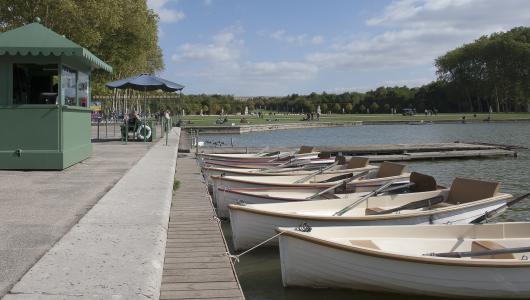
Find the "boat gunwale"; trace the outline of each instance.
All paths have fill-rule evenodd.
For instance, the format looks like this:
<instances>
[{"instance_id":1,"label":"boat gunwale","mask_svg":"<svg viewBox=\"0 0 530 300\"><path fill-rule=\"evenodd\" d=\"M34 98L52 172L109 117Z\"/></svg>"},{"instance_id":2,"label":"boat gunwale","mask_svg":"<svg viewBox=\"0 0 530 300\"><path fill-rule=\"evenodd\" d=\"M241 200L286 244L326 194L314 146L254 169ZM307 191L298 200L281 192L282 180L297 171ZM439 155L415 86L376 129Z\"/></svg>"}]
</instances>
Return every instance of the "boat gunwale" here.
<instances>
[{"instance_id":1,"label":"boat gunwale","mask_svg":"<svg viewBox=\"0 0 530 300\"><path fill-rule=\"evenodd\" d=\"M308 235L307 233L299 232L286 228L278 227L274 230L279 234L319 245L358 254L386 259L418 263L423 264L429 264L451 266L478 267L525 268L530 267L530 260L521 260L511 259L509 262L504 259L488 259L466 260L459 258L438 257L430 256L420 256L392 253L382 250L371 249L353 245L346 245L331 241L321 238ZM504 227L505 223L498 223L494 225L502 224ZM442 226L456 226L454 225L439 225ZM513 222L514 224L523 222ZM411 227L416 225L407 225Z\"/></svg>"},{"instance_id":2,"label":"boat gunwale","mask_svg":"<svg viewBox=\"0 0 530 300\"><path fill-rule=\"evenodd\" d=\"M393 219L402 219L414 217L429 216L458 210L502 200L507 200L514 197L510 194L504 193L499 193L498 195L488 198L450 206L437 208L432 210L416 211L410 213L388 214L361 216L329 216L309 215L280 212L266 211L251 207L234 204L228 204L228 210L238 210L256 214L277 217L307 220L324 221L367 221Z\"/></svg>"},{"instance_id":3,"label":"boat gunwale","mask_svg":"<svg viewBox=\"0 0 530 300\"><path fill-rule=\"evenodd\" d=\"M322 183L285 183L265 182L253 181L237 179L229 178L225 178L228 176L213 175L209 177L214 181L217 180L251 184L255 185L271 187L292 187L296 188L301 187L324 188L332 186L338 183L338 181ZM356 181L352 181L347 183L347 187L361 187L380 186L379 182L384 181L395 180L407 178L410 178L410 173L407 172L400 175L386 177L365 179ZM257 176L247 176L250 177L259 177ZM301 177L305 175L303 175L297 175ZM222 187L218 187L219 191Z\"/></svg>"},{"instance_id":4,"label":"boat gunwale","mask_svg":"<svg viewBox=\"0 0 530 300\"><path fill-rule=\"evenodd\" d=\"M248 176L294 176L288 172L278 172L258 173L246 172L244 171L250 169L238 168L231 168L235 170L226 170L226 168L212 166L202 167L203 171L208 171L227 172L239 174L243 176L247 175ZM323 175L324 174L338 174L354 172L358 171L361 172L367 170L373 170L379 167L372 165L367 165L366 167L358 168L343 169L339 169L324 171ZM293 172L300 171L305 171L303 170L293 170ZM304 170L309 172L317 170ZM299 176L306 175L310 175L309 173L307 174L302 174ZM221 176L219 175L210 175L213 176Z\"/></svg>"}]
</instances>

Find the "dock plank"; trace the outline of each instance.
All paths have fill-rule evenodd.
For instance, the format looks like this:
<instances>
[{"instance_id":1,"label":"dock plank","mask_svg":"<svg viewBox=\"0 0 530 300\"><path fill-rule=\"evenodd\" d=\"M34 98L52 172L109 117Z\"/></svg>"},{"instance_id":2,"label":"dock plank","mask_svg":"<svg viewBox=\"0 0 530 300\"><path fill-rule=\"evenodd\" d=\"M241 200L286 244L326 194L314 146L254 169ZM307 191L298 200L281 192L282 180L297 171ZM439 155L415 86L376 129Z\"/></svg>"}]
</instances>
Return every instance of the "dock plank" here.
<instances>
[{"instance_id":1,"label":"dock plank","mask_svg":"<svg viewBox=\"0 0 530 300\"><path fill-rule=\"evenodd\" d=\"M372 162L391 161L429 160L434 159L475 158L495 157L510 156L516 156L517 152L513 149L524 149L524 147L512 145L504 145L477 143L467 143L455 142L453 143L437 143L415 144L382 144L347 146L322 146L316 147L316 151L335 153L342 153L343 155L362 156L369 157ZM240 148L227 147L223 148L202 148L200 152L209 153L214 151L217 153L253 153L260 150L257 148ZM271 148L270 151L292 151L297 149L287 148Z\"/></svg>"},{"instance_id":2,"label":"dock plank","mask_svg":"<svg viewBox=\"0 0 530 300\"><path fill-rule=\"evenodd\" d=\"M168 229L160 299L168 300L179 299L245 299L236 276L231 259L226 255L227 247L220 226L215 217L215 212L201 173L195 159L183 156L178 158L175 179L180 181L180 187L174 194L170 214L170 221Z\"/></svg>"}]
</instances>

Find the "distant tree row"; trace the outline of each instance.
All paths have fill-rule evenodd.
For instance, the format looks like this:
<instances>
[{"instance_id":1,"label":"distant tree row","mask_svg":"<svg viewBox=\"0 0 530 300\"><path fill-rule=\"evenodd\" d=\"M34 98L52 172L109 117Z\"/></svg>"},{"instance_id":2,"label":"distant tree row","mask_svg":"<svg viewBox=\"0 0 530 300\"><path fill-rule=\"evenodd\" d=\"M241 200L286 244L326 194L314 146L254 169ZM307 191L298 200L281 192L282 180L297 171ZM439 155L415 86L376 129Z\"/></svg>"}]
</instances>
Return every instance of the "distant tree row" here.
<instances>
[{"instance_id":1,"label":"distant tree row","mask_svg":"<svg viewBox=\"0 0 530 300\"><path fill-rule=\"evenodd\" d=\"M201 109L205 113L211 114L244 112L245 106L251 111L258 109L292 113L315 112L320 104L322 113L390 113L393 109L399 113L403 108L413 108L420 112L427 110L443 112L488 112L490 109L495 112L512 112L527 111L530 101L530 27L517 27L507 32L497 33L482 37L475 41L448 52L435 60L438 79L420 87L410 88L406 86L398 87L380 87L365 93L349 92L340 94L314 93L307 95L294 94L283 97L261 97L243 101L236 101L232 96L208 95L184 95L181 104L187 113L199 113Z\"/></svg>"}]
</instances>

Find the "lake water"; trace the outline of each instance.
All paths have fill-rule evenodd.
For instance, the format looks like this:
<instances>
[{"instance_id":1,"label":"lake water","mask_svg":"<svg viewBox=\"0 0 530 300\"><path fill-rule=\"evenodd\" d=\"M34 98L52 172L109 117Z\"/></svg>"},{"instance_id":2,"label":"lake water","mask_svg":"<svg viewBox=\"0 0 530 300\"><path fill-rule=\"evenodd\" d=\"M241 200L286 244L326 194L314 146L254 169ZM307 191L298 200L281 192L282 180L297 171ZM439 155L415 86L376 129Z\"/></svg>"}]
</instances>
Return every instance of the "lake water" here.
<instances>
[{"instance_id":1,"label":"lake water","mask_svg":"<svg viewBox=\"0 0 530 300\"><path fill-rule=\"evenodd\" d=\"M439 124L418 126L406 125L368 125L352 127L328 128L319 128L266 132L239 135L223 136L218 135L202 136L202 140L232 142L237 147L298 147L302 145L357 145L376 144L452 142L457 141L508 144L530 147L530 123L501 123L499 124ZM426 297L418 297L391 295L344 290L289 288L282 288L278 249L274 248L260 248L242 257L236 269L247 300L287 299L295 300L310 299L375 299L422 299ZM434 176L440 184L449 186L452 180L456 176L502 182L501 191L519 195L530 190L530 152L526 150L518 150L518 158L469 159L407 162L409 169ZM502 221L530 221L530 198L503 213L497 220ZM230 238L230 225L224 222L223 227L228 240Z\"/></svg>"}]
</instances>

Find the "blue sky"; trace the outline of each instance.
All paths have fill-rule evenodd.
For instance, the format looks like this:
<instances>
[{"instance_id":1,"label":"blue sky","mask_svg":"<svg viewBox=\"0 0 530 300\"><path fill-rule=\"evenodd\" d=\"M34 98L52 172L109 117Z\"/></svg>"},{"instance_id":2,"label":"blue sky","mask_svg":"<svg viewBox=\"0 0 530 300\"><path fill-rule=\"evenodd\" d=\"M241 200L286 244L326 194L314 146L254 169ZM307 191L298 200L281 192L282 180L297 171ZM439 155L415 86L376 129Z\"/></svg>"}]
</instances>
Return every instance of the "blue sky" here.
<instances>
[{"instance_id":1,"label":"blue sky","mask_svg":"<svg viewBox=\"0 0 530 300\"><path fill-rule=\"evenodd\" d=\"M316 92L340 93L346 91L364 91L381 86L418 86L435 79L434 59L449 50L489 33L508 30L516 26L530 26L530 0L400 0L396 1L308 0L148 0L148 5L160 15L159 36L166 68L160 75L185 85L185 93L230 94L238 96L276 96L294 93L305 94Z\"/></svg>"}]
</instances>

